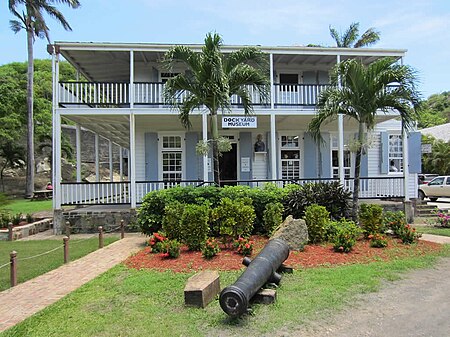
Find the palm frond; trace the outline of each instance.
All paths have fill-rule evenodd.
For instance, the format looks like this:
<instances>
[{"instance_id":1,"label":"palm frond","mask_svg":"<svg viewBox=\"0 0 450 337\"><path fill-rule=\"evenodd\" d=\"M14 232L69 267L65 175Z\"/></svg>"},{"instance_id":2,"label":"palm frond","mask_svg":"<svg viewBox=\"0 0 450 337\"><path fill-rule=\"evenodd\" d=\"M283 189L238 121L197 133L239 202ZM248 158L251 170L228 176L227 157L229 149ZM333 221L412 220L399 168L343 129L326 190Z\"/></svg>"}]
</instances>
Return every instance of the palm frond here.
<instances>
[{"instance_id":1,"label":"palm frond","mask_svg":"<svg viewBox=\"0 0 450 337\"><path fill-rule=\"evenodd\" d=\"M17 34L19 32L23 29L25 29L25 28L22 23L16 20L10 20L10 28L11 28L13 32Z\"/></svg>"},{"instance_id":2,"label":"palm frond","mask_svg":"<svg viewBox=\"0 0 450 337\"><path fill-rule=\"evenodd\" d=\"M342 36L341 41L342 47L348 48L352 46L357 39L359 34L359 24L357 21L356 23L352 23Z\"/></svg>"},{"instance_id":3,"label":"palm frond","mask_svg":"<svg viewBox=\"0 0 450 337\"><path fill-rule=\"evenodd\" d=\"M380 32L375 30L375 28L369 28L369 29L365 31L355 44L353 48L358 48L372 45L379 41L380 37Z\"/></svg>"},{"instance_id":4,"label":"palm frond","mask_svg":"<svg viewBox=\"0 0 450 337\"><path fill-rule=\"evenodd\" d=\"M337 48L338 47L342 47L341 41L341 37L337 30L330 25L329 28L330 33L331 37L335 40Z\"/></svg>"}]
</instances>

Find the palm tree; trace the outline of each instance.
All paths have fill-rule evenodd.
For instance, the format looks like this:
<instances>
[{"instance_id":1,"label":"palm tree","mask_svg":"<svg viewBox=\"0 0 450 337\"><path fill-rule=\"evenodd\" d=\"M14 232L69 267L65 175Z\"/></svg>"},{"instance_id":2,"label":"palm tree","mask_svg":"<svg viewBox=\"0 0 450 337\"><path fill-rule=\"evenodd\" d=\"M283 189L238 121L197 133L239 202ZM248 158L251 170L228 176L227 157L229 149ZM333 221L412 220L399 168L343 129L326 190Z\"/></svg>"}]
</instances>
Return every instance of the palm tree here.
<instances>
[{"instance_id":1,"label":"palm tree","mask_svg":"<svg viewBox=\"0 0 450 337\"><path fill-rule=\"evenodd\" d=\"M346 31L342 34L338 33L338 31L330 25L329 28L330 33L336 43L337 47L348 48L358 48L368 46L373 44L379 41L380 37L380 33L373 28L366 30L360 38L359 35L359 23L352 23Z\"/></svg>"},{"instance_id":2,"label":"palm tree","mask_svg":"<svg viewBox=\"0 0 450 337\"><path fill-rule=\"evenodd\" d=\"M33 44L36 37L45 38L50 42L49 29L45 22L44 13L55 19L62 25L65 30L71 30L70 26L63 15L54 5L56 3L62 3L66 4L72 8L76 8L80 6L79 0L8 0L8 4L10 12L19 19L17 20L10 20L10 27L16 34L23 29L27 34L27 43L28 61L27 94L27 166L26 187L25 196L31 197L34 190L34 133L33 110L33 76L34 72L33 57ZM18 7L25 7L21 12Z\"/></svg>"},{"instance_id":3,"label":"palm tree","mask_svg":"<svg viewBox=\"0 0 450 337\"><path fill-rule=\"evenodd\" d=\"M331 79L332 86L321 92L318 103L319 112L309 124L309 130L316 140L321 140L320 129L322 124L336 118L340 113L359 122L359 128L354 148L356 153L354 173L354 183L352 217L357 222L361 158L366 142L365 138L366 132L372 130L375 126L377 113L380 111L385 113L394 110L398 112L403 126L407 131L412 126L418 116L417 112L420 102L419 94L416 88L416 75L413 69L405 65L400 65L390 58L383 58L365 66L360 60L351 59L336 65L332 72Z\"/></svg>"},{"instance_id":4,"label":"palm tree","mask_svg":"<svg viewBox=\"0 0 450 337\"><path fill-rule=\"evenodd\" d=\"M268 62L268 57L257 48L251 47L245 47L226 55L221 53L222 39L217 33L207 33L201 52L196 52L185 46L176 46L172 48L165 54L164 61L168 69L172 70L174 65L180 62L187 67L186 73L177 75L166 82L164 94L167 103L179 112L179 117L183 125L188 129L191 125L188 115L196 109L206 108L209 112L212 143L214 178L215 183L220 185L219 167L218 130L218 112L231 111L231 96L235 95L240 97L245 114L251 114L253 109L249 86L259 93L263 101L267 99L268 72L267 68Z\"/></svg>"}]
</instances>

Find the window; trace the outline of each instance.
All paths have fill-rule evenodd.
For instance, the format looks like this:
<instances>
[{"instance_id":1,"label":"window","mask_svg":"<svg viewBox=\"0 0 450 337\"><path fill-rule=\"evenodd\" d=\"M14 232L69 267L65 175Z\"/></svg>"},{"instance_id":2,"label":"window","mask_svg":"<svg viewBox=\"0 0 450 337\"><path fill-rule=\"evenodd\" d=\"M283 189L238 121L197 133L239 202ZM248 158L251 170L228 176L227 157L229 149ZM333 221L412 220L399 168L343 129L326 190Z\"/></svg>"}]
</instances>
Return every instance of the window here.
<instances>
[{"instance_id":1,"label":"window","mask_svg":"<svg viewBox=\"0 0 450 337\"><path fill-rule=\"evenodd\" d=\"M161 73L161 81L162 83L166 83L168 79L169 79L178 75L178 73Z\"/></svg>"},{"instance_id":2,"label":"window","mask_svg":"<svg viewBox=\"0 0 450 337\"><path fill-rule=\"evenodd\" d=\"M300 178L300 172L301 174L300 165L300 150L299 137L292 135L288 135L286 136L281 136L281 175L282 179L289 179L296 180Z\"/></svg>"},{"instance_id":3,"label":"window","mask_svg":"<svg viewBox=\"0 0 450 337\"><path fill-rule=\"evenodd\" d=\"M162 179L165 181L177 181L182 180L182 171L183 167L182 158L182 141L181 136L162 136Z\"/></svg>"},{"instance_id":4,"label":"window","mask_svg":"<svg viewBox=\"0 0 450 337\"><path fill-rule=\"evenodd\" d=\"M332 170L333 178L339 178L339 164L338 141L338 136L333 134L332 139ZM344 178L351 178L351 170L352 164L351 162L352 156L347 144L350 142L350 136L345 134L344 145Z\"/></svg>"},{"instance_id":5,"label":"window","mask_svg":"<svg viewBox=\"0 0 450 337\"><path fill-rule=\"evenodd\" d=\"M403 172L403 143L402 136L397 134L389 134L389 153L388 158L389 168L389 172Z\"/></svg>"},{"instance_id":6,"label":"window","mask_svg":"<svg viewBox=\"0 0 450 337\"><path fill-rule=\"evenodd\" d=\"M280 90L283 91L296 92L297 90L298 85L299 81L298 82L299 75L297 74L281 74L279 75L280 85Z\"/></svg>"}]
</instances>

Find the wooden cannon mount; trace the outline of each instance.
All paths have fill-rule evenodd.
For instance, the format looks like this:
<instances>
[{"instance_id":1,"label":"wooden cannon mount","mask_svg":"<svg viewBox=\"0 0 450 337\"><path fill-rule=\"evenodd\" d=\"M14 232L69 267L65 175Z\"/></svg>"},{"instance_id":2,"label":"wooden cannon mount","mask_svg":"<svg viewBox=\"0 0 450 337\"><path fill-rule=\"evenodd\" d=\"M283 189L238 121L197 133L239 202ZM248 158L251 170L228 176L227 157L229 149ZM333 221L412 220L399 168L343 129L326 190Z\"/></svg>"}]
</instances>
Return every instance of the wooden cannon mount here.
<instances>
[{"instance_id":1,"label":"wooden cannon mount","mask_svg":"<svg viewBox=\"0 0 450 337\"><path fill-rule=\"evenodd\" d=\"M267 283L272 283L279 284L281 280L281 276L278 271L290 269L282 264L289 257L289 246L284 240L276 238L269 241L260 253L252 260L248 258L244 258L243 263L247 268L234 284L223 289L219 299L220 305L224 312L233 317L237 317L247 312L249 303L255 294Z\"/></svg>"}]
</instances>

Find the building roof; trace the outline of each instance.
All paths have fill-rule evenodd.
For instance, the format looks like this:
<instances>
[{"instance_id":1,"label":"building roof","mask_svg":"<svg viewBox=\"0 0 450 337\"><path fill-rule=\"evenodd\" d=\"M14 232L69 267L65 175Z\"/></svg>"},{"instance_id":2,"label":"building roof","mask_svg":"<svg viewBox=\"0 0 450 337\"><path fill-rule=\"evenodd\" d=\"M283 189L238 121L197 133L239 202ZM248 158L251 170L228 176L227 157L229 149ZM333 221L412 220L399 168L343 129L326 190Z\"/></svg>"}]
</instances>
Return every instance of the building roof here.
<instances>
[{"instance_id":1,"label":"building roof","mask_svg":"<svg viewBox=\"0 0 450 337\"><path fill-rule=\"evenodd\" d=\"M450 141L450 123L445 123L447 124L444 124L432 127L422 129L420 131L423 135L427 135L443 141L448 142Z\"/></svg>"}]
</instances>

